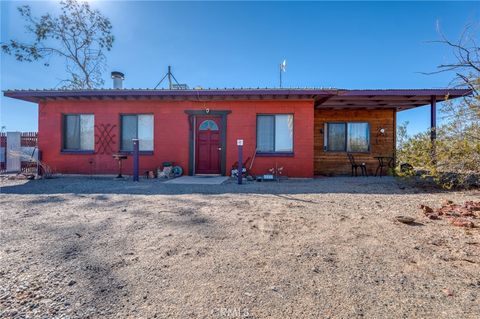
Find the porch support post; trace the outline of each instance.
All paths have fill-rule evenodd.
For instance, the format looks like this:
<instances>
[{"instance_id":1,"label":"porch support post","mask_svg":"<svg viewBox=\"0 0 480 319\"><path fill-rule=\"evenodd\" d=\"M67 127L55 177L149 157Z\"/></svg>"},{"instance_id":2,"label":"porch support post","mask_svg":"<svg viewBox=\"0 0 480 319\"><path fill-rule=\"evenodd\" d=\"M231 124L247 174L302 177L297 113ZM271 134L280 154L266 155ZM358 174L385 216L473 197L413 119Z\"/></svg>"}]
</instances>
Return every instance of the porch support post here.
<instances>
[{"instance_id":1,"label":"porch support post","mask_svg":"<svg viewBox=\"0 0 480 319\"><path fill-rule=\"evenodd\" d=\"M239 186L241 183L242 185L243 177L243 140L237 140L238 154L238 159L237 178Z\"/></svg>"},{"instance_id":2,"label":"porch support post","mask_svg":"<svg viewBox=\"0 0 480 319\"><path fill-rule=\"evenodd\" d=\"M132 139L133 145L133 180L134 182L138 182L139 180L139 140L137 139Z\"/></svg>"},{"instance_id":3,"label":"porch support post","mask_svg":"<svg viewBox=\"0 0 480 319\"><path fill-rule=\"evenodd\" d=\"M431 95L431 102L430 104L431 108L430 112L431 118L431 122L430 129L431 133L430 137L431 141L431 156L432 164L436 166L436 145L435 147L436 138L436 96Z\"/></svg>"}]
</instances>

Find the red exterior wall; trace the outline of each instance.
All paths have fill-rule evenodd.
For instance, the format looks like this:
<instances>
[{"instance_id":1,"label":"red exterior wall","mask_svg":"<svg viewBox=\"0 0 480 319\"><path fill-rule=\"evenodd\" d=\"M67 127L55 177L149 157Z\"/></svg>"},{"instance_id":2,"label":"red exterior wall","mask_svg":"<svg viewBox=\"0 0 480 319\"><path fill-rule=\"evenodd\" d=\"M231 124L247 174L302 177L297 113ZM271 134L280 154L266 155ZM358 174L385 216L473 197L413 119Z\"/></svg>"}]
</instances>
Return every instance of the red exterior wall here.
<instances>
[{"instance_id":1,"label":"red exterior wall","mask_svg":"<svg viewBox=\"0 0 480 319\"><path fill-rule=\"evenodd\" d=\"M163 161L172 161L181 166L187 174L189 167L189 122L184 110L230 110L231 112L227 117L227 151L226 169L229 176L231 165L238 159L236 139L244 139L244 159L253 156L256 145L256 114L294 114L294 157L280 157L272 156L256 158L252 170L253 174L262 174L277 164L284 167L283 175L291 177L313 177L314 139L314 112L313 101L298 100L244 101L211 101L207 102L189 101L127 100L56 100L40 102L38 143L43 156L43 160L55 173L102 174L114 174L118 172L117 163L112 157L112 152L101 153L97 140L100 134L99 125L115 125L111 135L113 152L118 152L120 143L120 114L154 114L154 155L140 155L140 171L153 170L161 166ZM62 114L95 114L95 154L66 154L61 152L62 134ZM132 173L132 161L130 156L124 163L124 173L128 174Z\"/></svg>"}]
</instances>

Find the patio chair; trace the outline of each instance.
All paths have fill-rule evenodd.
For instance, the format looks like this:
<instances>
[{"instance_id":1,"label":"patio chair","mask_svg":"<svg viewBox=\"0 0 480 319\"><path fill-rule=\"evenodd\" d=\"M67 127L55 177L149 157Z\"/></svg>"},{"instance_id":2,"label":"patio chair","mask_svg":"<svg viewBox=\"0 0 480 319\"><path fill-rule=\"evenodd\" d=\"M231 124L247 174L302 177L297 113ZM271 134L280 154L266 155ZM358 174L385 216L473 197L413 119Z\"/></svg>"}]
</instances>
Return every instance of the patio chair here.
<instances>
[{"instance_id":1,"label":"patio chair","mask_svg":"<svg viewBox=\"0 0 480 319\"><path fill-rule=\"evenodd\" d=\"M378 161L378 166L375 172L375 176L377 176L379 172L380 173L379 175L381 178L383 174L383 170L385 167L387 171L388 168L394 168L394 158L389 156L377 156L379 157L375 157Z\"/></svg>"},{"instance_id":2,"label":"patio chair","mask_svg":"<svg viewBox=\"0 0 480 319\"><path fill-rule=\"evenodd\" d=\"M358 164L355 160L353 155L349 153L347 153L348 158L351 164L352 172L352 176L358 176L357 171L358 167L359 169L360 167L362 176L368 176L367 172L366 165L365 163Z\"/></svg>"}]
</instances>

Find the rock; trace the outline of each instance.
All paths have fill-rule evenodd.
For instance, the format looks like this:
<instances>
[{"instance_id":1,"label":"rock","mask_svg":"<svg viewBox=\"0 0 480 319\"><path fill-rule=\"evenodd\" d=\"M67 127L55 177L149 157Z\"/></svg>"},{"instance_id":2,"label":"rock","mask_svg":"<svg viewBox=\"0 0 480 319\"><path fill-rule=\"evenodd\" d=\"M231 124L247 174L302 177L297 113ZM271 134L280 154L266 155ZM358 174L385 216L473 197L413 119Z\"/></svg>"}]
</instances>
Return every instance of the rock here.
<instances>
[{"instance_id":1,"label":"rock","mask_svg":"<svg viewBox=\"0 0 480 319\"><path fill-rule=\"evenodd\" d=\"M415 221L415 219L411 217L405 216L396 216L395 219L399 222L406 224L413 224Z\"/></svg>"},{"instance_id":2,"label":"rock","mask_svg":"<svg viewBox=\"0 0 480 319\"><path fill-rule=\"evenodd\" d=\"M335 262L335 259L331 257L326 257L322 259L324 260L322 261L329 262Z\"/></svg>"},{"instance_id":3,"label":"rock","mask_svg":"<svg viewBox=\"0 0 480 319\"><path fill-rule=\"evenodd\" d=\"M420 205L420 209L422 209L425 215L434 213L434 211L431 207L424 205Z\"/></svg>"},{"instance_id":4,"label":"rock","mask_svg":"<svg viewBox=\"0 0 480 319\"><path fill-rule=\"evenodd\" d=\"M442 202L442 206L446 206L454 204L455 203L451 200L445 200Z\"/></svg>"},{"instance_id":5,"label":"rock","mask_svg":"<svg viewBox=\"0 0 480 319\"><path fill-rule=\"evenodd\" d=\"M76 281L75 280L71 280L68 284L68 286L72 286L76 284Z\"/></svg>"},{"instance_id":6,"label":"rock","mask_svg":"<svg viewBox=\"0 0 480 319\"><path fill-rule=\"evenodd\" d=\"M464 207L470 210L475 211L480 211L480 202L466 201L464 205Z\"/></svg>"},{"instance_id":7,"label":"rock","mask_svg":"<svg viewBox=\"0 0 480 319\"><path fill-rule=\"evenodd\" d=\"M450 221L451 224L458 227L474 228L475 226L473 222L472 221L460 218L452 218Z\"/></svg>"},{"instance_id":8,"label":"rock","mask_svg":"<svg viewBox=\"0 0 480 319\"><path fill-rule=\"evenodd\" d=\"M426 217L432 220L438 220L440 219L439 215L435 213L430 213L432 214L427 214Z\"/></svg>"},{"instance_id":9,"label":"rock","mask_svg":"<svg viewBox=\"0 0 480 319\"><path fill-rule=\"evenodd\" d=\"M453 290L446 288L443 290L443 294L444 292L445 296L450 296L448 297L454 296L454 294Z\"/></svg>"}]
</instances>

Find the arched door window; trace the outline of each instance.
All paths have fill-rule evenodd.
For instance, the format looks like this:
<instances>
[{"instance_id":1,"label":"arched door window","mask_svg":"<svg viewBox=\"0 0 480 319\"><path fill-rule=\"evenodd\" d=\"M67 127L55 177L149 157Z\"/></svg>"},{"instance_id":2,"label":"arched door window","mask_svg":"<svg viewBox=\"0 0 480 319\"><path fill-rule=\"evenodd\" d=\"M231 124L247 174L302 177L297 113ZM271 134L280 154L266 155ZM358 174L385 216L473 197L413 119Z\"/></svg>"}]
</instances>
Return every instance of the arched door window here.
<instances>
[{"instance_id":1,"label":"arched door window","mask_svg":"<svg viewBox=\"0 0 480 319\"><path fill-rule=\"evenodd\" d=\"M219 130L218 126L214 121L210 120L205 120L200 124L199 129L201 131L211 130L212 131L217 131Z\"/></svg>"}]
</instances>

